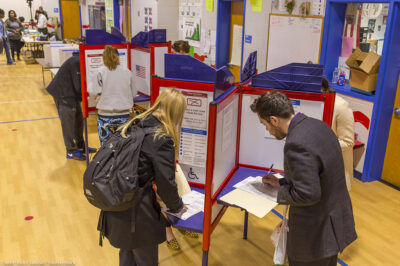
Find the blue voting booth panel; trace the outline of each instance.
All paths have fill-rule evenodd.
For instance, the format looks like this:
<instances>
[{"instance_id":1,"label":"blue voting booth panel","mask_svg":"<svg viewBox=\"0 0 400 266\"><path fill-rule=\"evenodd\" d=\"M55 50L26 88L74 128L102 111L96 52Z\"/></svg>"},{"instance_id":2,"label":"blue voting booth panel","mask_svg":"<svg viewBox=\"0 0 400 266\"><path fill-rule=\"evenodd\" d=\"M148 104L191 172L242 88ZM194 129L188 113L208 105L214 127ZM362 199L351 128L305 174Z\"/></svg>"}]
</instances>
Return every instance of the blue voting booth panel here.
<instances>
[{"instance_id":1,"label":"blue voting booth panel","mask_svg":"<svg viewBox=\"0 0 400 266\"><path fill-rule=\"evenodd\" d=\"M131 44L142 47L147 48L148 48L150 43L163 43L167 42L166 37L166 29L155 29L148 32L140 32L134 36L131 40Z\"/></svg>"},{"instance_id":2,"label":"blue voting booth panel","mask_svg":"<svg viewBox=\"0 0 400 266\"><path fill-rule=\"evenodd\" d=\"M292 63L263 73L262 73L253 77L252 82L253 87L269 88L291 90L297 91L314 92L320 92L321 88L323 71L323 65L312 64Z\"/></svg>"},{"instance_id":3,"label":"blue voting booth panel","mask_svg":"<svg viewBox=\"0 0 400 266\"><path fill-rule=\"evenodd\" d=\"M216 79L216 73L215 69L205 64L199 60L189 55L173 54L165 54L165 78L190 81L214 83Z\"/></svg>"},{"instance_id":4,"label":"blue voting booth panel","mask_svg":"<svg viewBox=\"0 0 400 266\"><path fill-rule=\"evenodd\" d=\"M89 29L87 30L86 31L86 45L99 45L110 44L108 45L115 44L124 44L126 41L125 37L117 30L115 28L114 33L115 34L111 34L103 30L99 29Z\"/></svg>"},{"instance_id":5,"label":"blue voting booth panel","mask_svg":"<svg viewBox=\"0 0 400 266\"><path fill-rule=\"evenodd\" d=\"M214 100L215 100L226 92L228 92L232 87L235 81L235 78L227 66L225 66L217 70L216 75L216 79L214 93Z\"/></svg>"},{"instance_id":6,"label":"blue voting booth panel","mask_svg":"<svg viewBox=\"0 0 400 266\"><path fill-rule=\"evenodd\" d=\"M255 51L250 54L243 68L241 75L241 82L244 83L247 81L256 74L257 70L257 51Z\"/></svg>"}]
</instances>

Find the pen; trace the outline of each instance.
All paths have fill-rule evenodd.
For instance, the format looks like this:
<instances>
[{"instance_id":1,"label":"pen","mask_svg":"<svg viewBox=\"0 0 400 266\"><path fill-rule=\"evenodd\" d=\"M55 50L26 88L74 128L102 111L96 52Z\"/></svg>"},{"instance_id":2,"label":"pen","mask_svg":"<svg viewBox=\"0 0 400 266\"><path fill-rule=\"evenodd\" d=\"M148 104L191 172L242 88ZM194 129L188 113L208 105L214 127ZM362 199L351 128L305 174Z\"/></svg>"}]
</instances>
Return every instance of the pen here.
<instances>
[{"instance_id":1,"label":"pen","mask_svg":"<svg viewBox=\"0 0 400 266\"><path fill-rule=\"evenodd\" d=\"M270 175L272 169L274 165L273 163L270 167L268 172L267 175Z\"/></svg>"}]
</instances>

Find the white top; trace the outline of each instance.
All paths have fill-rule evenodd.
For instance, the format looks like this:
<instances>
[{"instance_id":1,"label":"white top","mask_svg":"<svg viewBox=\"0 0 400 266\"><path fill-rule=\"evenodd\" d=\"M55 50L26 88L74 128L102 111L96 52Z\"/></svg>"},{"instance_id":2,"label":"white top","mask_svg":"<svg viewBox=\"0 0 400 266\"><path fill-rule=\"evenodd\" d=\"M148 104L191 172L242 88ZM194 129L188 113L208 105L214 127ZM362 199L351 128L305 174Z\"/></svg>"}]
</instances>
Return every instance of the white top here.
<instances>
[{"instance_id":1,"label":"white top","mask_svg":"<svg viewBox=\"0 0 400 266\"><path fill-rule=\"evenodd\" d=\"M97 104L98 114L108 116L112 116L129 114L129 109L133 107L134 102L133 101L137 94L137 90L132 79L132 75L128 68L118 65L115 70L111 71L106 67L104 66L99 69L98 75L93 77L97 79L93 83L93 88L88 88L88 93L93 95L98 94L102 94Z\"/></svg>"},{"instance_id":2,"label":"white top","mask_svg":"<svg viewBox=\"0 0 400 266\"><path fill-rule=\"evenodd\" d=\"M38 20L37 28L39 29L46 28L47 28L47 19L45 15L44 14L40 14Z\"/></svg>"}]
</instances>

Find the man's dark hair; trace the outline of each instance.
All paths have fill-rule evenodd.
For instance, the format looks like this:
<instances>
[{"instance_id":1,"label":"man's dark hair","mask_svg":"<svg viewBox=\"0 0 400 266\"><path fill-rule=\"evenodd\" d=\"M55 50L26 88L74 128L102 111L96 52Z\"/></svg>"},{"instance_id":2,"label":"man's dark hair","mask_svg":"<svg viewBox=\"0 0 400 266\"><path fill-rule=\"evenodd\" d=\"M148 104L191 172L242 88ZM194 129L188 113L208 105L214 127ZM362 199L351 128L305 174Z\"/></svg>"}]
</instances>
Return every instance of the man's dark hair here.
<instances>
[{"instance_id":1,"label":"man's dark hair","mask_svg":"<svg viewBox=\"0 0 400 266\"><path fill-rule=\"evenodd\" d=\"M0 9L0 14L3 14L4 16L5 13L3 9Z\"/></svg>"},{"instance_id":2,"label":"man's dark hair","mask_svg":"<svg viewBox=\"0 0 400 266\"><path fill-rule=\"evenodd\" d=\"M257 113L260 117L270 123L270 116L274 116L285 119L290 118L290 116L294 114L294 111L292 103L288 97L284 94L280 92L276 91L268 91L261 95L261 96L254 100L250 107L253 112Z\"/></svg>"},{"instance_id":3,"label":"man's dark hair","mask_svg":"<svg viewBox=\"0 0 400 266\"><path fill-rule=\"evenodd\" d=\"M323 92L327 92L332 93L336 91L329 85L328 79L327 81L326 77L323 76L322 79L322 90Z\"/></svg>"}]
</instances>

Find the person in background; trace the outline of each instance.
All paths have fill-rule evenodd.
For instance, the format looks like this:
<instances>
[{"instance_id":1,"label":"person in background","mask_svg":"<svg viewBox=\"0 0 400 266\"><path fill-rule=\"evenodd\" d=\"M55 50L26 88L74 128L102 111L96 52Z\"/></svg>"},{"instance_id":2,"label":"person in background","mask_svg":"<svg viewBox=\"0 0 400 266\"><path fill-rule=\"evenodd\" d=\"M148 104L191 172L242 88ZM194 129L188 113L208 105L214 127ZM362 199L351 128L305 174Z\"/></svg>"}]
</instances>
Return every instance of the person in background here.
<instances>
[{"instance_id":1,"label":"person in background","mask_svg":"<svg viewBox=\"0 0 400 266\"><path fill-rule=\"evenodd\" d=\"M136 125L145 128L156 128L155 132L145 136L141 149L138 168L139 183L140 187L146 187L143 192L141 201L137 205L135 213L134 233L131 229L132 209L118 212L101 211L98 226L101 239L104 235L113 247L120 248L119 257L119 266L126 266L138 265L147 266L158 266L158 245L166 240L165 227L165 219L161 213L161 209L151 184L154 182L157 187L157 193L166 205L170 212L175 213L179 216L187 210L179 196L175 180L175 159L179 151L181 126L186 107L186 100L182 93L173 88L167 88L161 92L156 101L150 109L134 118L120 128L122 137L125 137L130 127Z\"/></svg>"},{"instance_id":2,"label":"person in background","mask_svg":"<svg viewBox=\"0 0 400 266\"><path fill-rule=\"evenodd\" d=\"M35 14L35 18L37 21L37 28L38 32L44 35L46 35L48 34L47 23L47 17L42 13L44 12L40 10L36 10Z\"/></svg>"},{"instance_id":3,"label":"person in background","mask_svg":"<svg viewBox=\"0 0 400 266\"><path fill-rule=\"evenodd\" d=\"M263 177L262 182L278 190L277 203L286 205L290 205L288 223L289 229L287 237L287 253L290 266L336 266L338 253L341 252L357 238L351 202L346 186L344 167L340 145L338 140L331 128L324 122L307 116L301 113L295 114L291 100L284 94L277 91L269 91L256 98L251 106L251 110L257 114L260 121L269 133L279 140L286 138L284 149L284 169L285 177L281 179L269 174Z\"/></svg>"},{"instance_id":4,"label":"person in background","mask_svg":"<svg viewBox=\"0 0 400 266\"><path fill-rule=\"evenodd\" d=\"M23 27L22 23L18 20L16 13L14 10L9 10L8 14L8 18L5 23L7 32L8 32L8 38L10 43L11 53L13 61L15 61L15 52L17 55L17 60L20 61L20 53L22 46L23 43L21 42L22 36Z\"/></svg>"},{"instance_id":5,"label":"person in background","mask_svg":"<svg viewBox=\"0 0 400 266\"><path fill-rule=\"evenodd\" d=\"M83 116L80 103L82 101L81 94L81 85L80 64L79 53L75 53L74 55L64 62L57 73L54 78L46 89L53 97L56 105L61 123L62 130L64 141L66 148L66 159L84 160L86 159L85 152L85 145L83 137ZM89 153L93 153L97 150L93 148L89 148Z\"/></svg>"},{"instance_id":6,"label":"person in background","mask_svg":"<svg viewBox=\"0 0 400 266\"><path fill-rule=\"evenodd\" d=\"M348 102L343 99L343 98L336 94L335 99L334 110L332 124L332 129L337 137L341 148L344 162L347 189L350 191L351 189L351 184L353 177L353 157L354 135L354 117L353 112L349 106ZM329 86L328 80L323 76L322 87L322 92L335 92L335 90Z\"/></svg>"},{"instance_id":7,"label":"person in background","mask_svg":"<svg viewBox=\"0 0 400 266\"><path fill-rule=\"evenodd\" d=\"M4 16L5 18L5 13L3 9L0 9L0 55L2 52L4 48L7 60L7 64L10 65L15 64L11 57L10 53L9 46L6 29L5 23L3 21Z\"/></svg>"},{"instance_id":8,"label":"person in background","mask_svg":"<svg viewBox=\"0 0 400 266\"><path fill-rule=\"evenodd\" d=\"M96 107L98 110L98 121L97 119L98 132L101 145L103 145L106 140L111 137L114 132L123 124L129 121L129 113L134 104L134 99L138 94L133 82L131 73L127 67L120 65L120 57L117 49L107 45L104 50L103 57L104 66L100 68L98 73L93 82L94 86L88 89L88 93L98 98L98 102Z\"/></svg>"},{"instance_id":9,"label":"person in background","mask_svg":"<svg viewBox=\"0 0 400 266\"><path fill-rule=\"evenodd\" d=\"M189 41L177 40L179 41L175 41L172 46L173 53L178 54L182 54L189 55L190 50L190 46L188 42Z\"/></svg>"}]
</instances>

